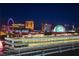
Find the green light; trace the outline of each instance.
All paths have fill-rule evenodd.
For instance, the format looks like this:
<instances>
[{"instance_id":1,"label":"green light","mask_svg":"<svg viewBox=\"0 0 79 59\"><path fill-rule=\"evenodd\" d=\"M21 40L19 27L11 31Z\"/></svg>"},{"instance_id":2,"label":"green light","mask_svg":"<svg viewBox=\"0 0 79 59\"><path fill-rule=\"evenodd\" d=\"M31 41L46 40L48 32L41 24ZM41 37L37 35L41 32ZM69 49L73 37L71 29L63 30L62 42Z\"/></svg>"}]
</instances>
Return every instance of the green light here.
<instances>
[{"instance_id":1,"label":"green light","mask_svg":"<svg viewBox=\"0 0 79 59\"><path fill-rule=\"evenodd\" d=\"M54 29L54 32L65 32L65 28L61 25L57 25Z\"/></svg>"}]
</instances>

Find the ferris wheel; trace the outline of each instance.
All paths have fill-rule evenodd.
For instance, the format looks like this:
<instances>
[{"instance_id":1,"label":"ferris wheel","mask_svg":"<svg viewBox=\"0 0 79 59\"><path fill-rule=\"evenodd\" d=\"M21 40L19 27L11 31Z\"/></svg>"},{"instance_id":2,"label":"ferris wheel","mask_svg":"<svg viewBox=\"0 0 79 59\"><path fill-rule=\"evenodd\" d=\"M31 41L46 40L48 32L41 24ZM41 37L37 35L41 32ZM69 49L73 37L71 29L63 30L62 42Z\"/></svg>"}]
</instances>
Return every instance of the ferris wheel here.
<instances>
[{"instance_id":1,"label":"ferris wheel","mask_svg":"<svg viewBox=\"0 0 79 59\"><path fill-rule=\"evenodd\" d=\"M10 17L7 23L8 28L8 32L11 32L12 31L11 27L13 23L14 25L14 20L11 18Z\"/></svg>"}]
</instances>

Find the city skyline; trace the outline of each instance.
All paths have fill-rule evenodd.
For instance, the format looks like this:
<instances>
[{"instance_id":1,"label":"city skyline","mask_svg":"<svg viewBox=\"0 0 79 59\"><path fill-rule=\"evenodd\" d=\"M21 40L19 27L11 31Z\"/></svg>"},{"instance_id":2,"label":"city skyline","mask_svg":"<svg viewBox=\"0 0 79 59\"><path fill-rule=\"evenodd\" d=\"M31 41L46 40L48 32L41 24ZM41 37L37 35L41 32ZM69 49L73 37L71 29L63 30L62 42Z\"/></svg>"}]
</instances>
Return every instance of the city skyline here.
<instances>
[{"instance_id":1,"label":"city skyline","mask_svg":"<svg viewBox=\"0 0 79 59\"><path fill-rule=\"evenodd\" d=\"M31 20L33 20L35 23L37 28L40 28L42 22L45 22L53 24L74 24L79 25L79 10L78 12L79 8L79 4L58 4L52 3L54 4L0 4L0 26L2 24L6 24L9 18L14 18L12 19L16 22L14 23L24 23L24 21Z\"/></svg>"},{"instance_id":2,"label":"city skyline","mask_svg":"<svg viewBox=\"0 0 79 59\"><path fill-rule=\"evenodd\" d=\"M49 3L51 4L47 3L21 3L17 4L19 3L12 4L14 3L10 3L6 4L0 4L0 56L54 56L56 54L57 57L59 53L60 56L78 56L79 54L79 2L78 4L72 3L74 4L68 3Z\"/></svg>"}]
</instances>

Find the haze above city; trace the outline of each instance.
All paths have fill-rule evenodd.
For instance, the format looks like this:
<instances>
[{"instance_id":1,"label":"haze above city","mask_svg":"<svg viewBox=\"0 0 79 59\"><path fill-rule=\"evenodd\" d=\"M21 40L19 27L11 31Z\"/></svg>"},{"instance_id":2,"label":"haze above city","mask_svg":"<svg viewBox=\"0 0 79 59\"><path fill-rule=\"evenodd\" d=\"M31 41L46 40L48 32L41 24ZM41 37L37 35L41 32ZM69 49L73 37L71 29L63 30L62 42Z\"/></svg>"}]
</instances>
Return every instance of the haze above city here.
<instances>
[{"instance_id":1,"label":"haze above city","mask_svg":"<svg viewBox=\"0 0 79 59\"><path fill-rule=\"evenodd\" d=\"M28 4L0 4L0 25L5 24L6 24L9 18L14 18L12 19L16 22L14 23L23 23L28 20L33 20L35 23L37 28L39 29L41 27L41 23L44 22L50 23L53 24L74 24L79 25L79 4L54 4L56 3L50 4L38 4L40 3L36 4L30 4L26 3Z\"/></svg>"}]
</instances>

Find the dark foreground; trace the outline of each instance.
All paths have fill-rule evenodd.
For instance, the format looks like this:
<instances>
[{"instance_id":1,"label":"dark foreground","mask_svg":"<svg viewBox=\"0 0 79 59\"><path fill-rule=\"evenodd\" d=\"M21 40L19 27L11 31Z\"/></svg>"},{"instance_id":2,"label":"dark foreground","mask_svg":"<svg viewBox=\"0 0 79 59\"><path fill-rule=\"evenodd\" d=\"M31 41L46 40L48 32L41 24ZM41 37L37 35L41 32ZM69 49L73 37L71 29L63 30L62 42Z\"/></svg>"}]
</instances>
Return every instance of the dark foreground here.
<instances>
[{"instance_id":1,"label":"dark foreground","mask_svg":"<svg viewBox=\"0 0 79 59\"><path fill-rule=\"evenodd\" d=\"M71 51L73 50L69 51L67 51L65 52L52 54L48 55L49 56L79 56L79 49L75 50Z\"/></svg>"}]
</instances>

